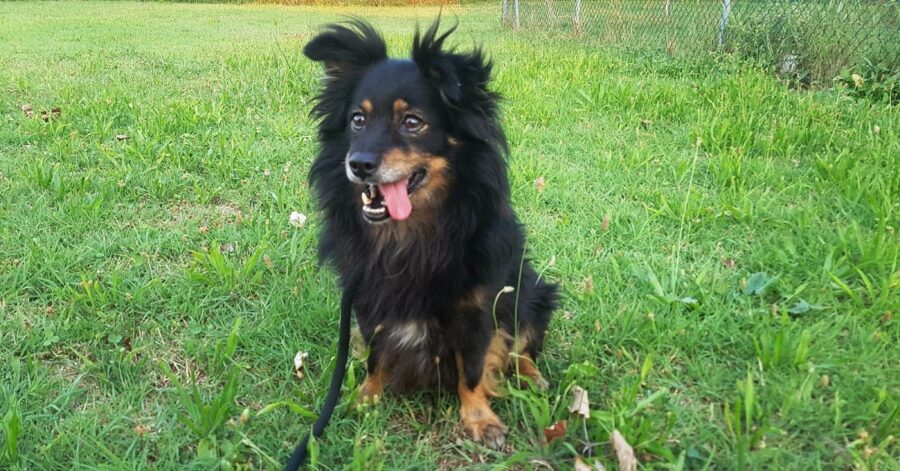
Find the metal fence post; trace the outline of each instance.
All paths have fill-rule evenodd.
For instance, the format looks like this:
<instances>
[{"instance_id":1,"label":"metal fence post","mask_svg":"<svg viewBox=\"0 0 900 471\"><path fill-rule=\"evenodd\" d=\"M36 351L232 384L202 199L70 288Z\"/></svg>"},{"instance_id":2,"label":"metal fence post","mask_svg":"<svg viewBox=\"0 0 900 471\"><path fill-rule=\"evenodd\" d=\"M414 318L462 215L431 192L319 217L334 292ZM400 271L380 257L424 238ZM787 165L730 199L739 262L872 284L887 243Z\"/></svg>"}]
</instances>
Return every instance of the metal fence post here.
<instances>
[{"instance_id":1,"label":"metal fence post","mask_svg":"<svg viewBox=\"0 0 900 471\"><path fill-rule=\"evenodd\" d=\"M574 20L576 29L577 31L579 27L580 29L580 25L581 17L580 19L581 5L581 0L576 0L575 5L575 13Z\"/></svg>"},{"instance_id":2,"label":"metal fence post","mask_svg":"<svg viewBox=\"0 0 900 471\"><path fill-rule=\"evenodd\" d=\"M515 29L519 31L520 25L520 15L519 0L514 0L514 4L515 24Z\"/></svg>"},{"instance_id":3,"label":"metal fence post","mask_svg":"<svg viewBox=\"0 0 900 471\"><path fill-rule=\"evenodd\" d=\"M721 49L724 44L725 34L731 10L731 0L723 0L723 8L720 23L718 37L718 48Z\"/></svg>"}]
</instances>

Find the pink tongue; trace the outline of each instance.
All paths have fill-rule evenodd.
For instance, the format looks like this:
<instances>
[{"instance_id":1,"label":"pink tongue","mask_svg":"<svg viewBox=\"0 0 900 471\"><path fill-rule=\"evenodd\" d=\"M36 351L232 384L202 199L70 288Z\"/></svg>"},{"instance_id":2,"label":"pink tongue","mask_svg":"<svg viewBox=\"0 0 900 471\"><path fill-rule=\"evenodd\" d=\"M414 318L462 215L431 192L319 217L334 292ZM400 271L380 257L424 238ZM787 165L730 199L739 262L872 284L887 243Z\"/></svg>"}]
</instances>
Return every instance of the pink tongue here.
<instances>
[{"instance_id":1,"label":"pink tongue","mask_svg":"<svg viewBox=\"0 0 900 471\"><path fill-rule=\"evenodd\" d=\"M379 185L379 189L383 196L385 205L386 205L391 218L399 221L404 220L409 217L412 207L410 200L407 193L407 182L405 179L392 183Z\"/></svg>"}]
</instances>

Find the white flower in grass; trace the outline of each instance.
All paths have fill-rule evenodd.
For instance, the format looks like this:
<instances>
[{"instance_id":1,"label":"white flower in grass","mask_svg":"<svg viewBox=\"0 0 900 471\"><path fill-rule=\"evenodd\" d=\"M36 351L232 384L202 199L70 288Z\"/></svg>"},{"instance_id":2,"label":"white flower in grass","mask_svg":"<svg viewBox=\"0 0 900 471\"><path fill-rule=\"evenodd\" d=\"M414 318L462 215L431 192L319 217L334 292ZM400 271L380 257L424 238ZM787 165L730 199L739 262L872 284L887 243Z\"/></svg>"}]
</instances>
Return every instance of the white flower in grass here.
<instances>
[{"instance_id":1,"label":"white flower in grass","mask_svg":"<svg viewBox=\"0 0 900 471\"><path fill-rule=\"evenodd\" d=\"M305 225L307 218L304 214L295 211L290 214L289 221L290 225L294 226L295 228L300 229Z\"/></svg>"}]
</instances>

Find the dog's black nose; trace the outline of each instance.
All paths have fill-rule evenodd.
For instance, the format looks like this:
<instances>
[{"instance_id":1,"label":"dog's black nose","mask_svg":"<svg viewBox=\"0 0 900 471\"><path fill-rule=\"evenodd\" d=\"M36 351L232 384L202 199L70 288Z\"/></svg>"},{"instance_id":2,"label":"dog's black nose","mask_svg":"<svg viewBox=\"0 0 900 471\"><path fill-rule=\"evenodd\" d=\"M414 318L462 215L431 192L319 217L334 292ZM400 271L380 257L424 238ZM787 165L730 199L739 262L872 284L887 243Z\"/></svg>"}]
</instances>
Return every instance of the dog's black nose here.
<instances>
[{"instance_id":1,"label":"dog's black nose","mask_svg":"<svg viewBox=\"0 0 900 471\"><path fill-rule=\"evenodd\" d=\"M374 153L362 152L351 153L348 163L353 174L360 179L365 179L373 174L376 170L380 162L380 156Z\"/></svg>"}]
</instances>

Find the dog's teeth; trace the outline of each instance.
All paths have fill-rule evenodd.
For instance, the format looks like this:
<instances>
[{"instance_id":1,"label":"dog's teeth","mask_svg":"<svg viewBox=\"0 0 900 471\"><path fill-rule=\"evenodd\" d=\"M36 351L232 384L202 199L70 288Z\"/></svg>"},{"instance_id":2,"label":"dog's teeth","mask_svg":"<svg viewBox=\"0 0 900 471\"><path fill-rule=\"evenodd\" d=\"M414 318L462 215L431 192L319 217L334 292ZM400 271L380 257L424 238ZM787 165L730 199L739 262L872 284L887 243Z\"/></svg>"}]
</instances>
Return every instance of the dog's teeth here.
<instances>
[{"instance_id":1,"label":"dog's teeth","mask_svg":"<svg viewBox=\"0 0 900 471\"><path fill-rule=\"evenodd\" d=\"M369 205L372 203L372 200L365 191L361 193L362 202L366 205L368 206Z\"/></svg>"}]
</instances>

